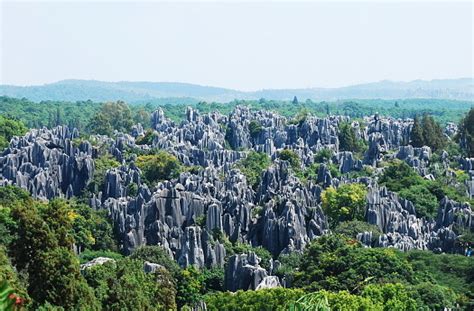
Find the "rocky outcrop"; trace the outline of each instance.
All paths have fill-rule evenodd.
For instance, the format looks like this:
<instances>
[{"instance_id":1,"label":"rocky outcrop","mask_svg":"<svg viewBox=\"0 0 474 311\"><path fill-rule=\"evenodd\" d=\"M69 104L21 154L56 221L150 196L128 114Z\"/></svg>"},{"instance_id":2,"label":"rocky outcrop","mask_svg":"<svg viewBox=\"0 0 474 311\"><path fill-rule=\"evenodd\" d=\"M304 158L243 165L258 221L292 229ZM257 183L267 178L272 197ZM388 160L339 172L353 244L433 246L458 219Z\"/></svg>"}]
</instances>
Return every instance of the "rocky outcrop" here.
<instances>
[{"instance_id":1,"label":"rocky outcrop","mask_svg":"<svg viewBox=\"0 0 474 311\"><path fill-rule=\"evenodd\" d=\"M0 173L2 177L0 185L12 184L28 190L35 197L41 199L50 199L56 197L71 197L75 195L79 195L91 179L94 171L94 163L92 157L93 150L89 142L83 142L76 146L72 141L79 136L77 130L62 126L49 130L45 128L30 130L25 136L13 138L9 146L0 157Z\"/></svg>"},{"instance_id":2,"label":"rocky outcrop","mask_svg":"<svg viewBox=\"0 0 474 311\"><path fill-rule=\"evenodd\" d=\"M255 290L262 282L268 276L266 270L259 266L260 258L256 256L254 252L251 252L247 254L234 255L230 257L225 272L225 278L224 285L226 290L232 291L236 291L240 289L247 290Z\"/></svg>"}]
</instances>

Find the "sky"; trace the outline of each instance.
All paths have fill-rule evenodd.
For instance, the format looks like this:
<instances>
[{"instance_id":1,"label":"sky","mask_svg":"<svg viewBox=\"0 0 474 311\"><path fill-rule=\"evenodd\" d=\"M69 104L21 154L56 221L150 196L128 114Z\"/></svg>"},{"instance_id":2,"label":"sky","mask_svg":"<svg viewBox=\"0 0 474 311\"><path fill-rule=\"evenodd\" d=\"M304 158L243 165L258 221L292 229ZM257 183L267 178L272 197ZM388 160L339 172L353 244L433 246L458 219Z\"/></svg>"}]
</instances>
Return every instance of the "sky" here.
<instances>
[{"instance_id":1,"label":"sky","mask_svg":"<svg viewBox=\"0 0 474 311\"><path fill-rule=\"evenodd\" d=\"M421 79L473 77L473 6L472 2L366 2L222 2L125 2L99 1L32 2L0 0L1 19L0 38L0 84L33 85L55 82L64 79L90 79L106 81L155 81L184 82L246 90L281 88L336 87L383 80L407 81Z\"/></svg>"}]
</instances>

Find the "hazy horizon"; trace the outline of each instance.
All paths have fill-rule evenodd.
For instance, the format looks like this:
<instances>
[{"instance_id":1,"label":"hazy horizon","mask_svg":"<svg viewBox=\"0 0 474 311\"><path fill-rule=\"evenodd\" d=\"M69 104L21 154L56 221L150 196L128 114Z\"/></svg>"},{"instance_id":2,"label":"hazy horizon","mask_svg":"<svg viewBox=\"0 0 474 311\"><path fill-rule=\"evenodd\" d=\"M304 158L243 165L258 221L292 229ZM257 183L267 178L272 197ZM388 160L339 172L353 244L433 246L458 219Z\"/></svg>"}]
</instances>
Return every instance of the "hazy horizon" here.
<instances>
[{"instance_id":1,"label":"hazy horizon","mask_svg":"<svg viewBox=\"0 0 474 311\"><path fill-rule=\"evenodd\" d=\"M4 1L1 5L1 54L0 85L41 85L69 79L106 81L110 82L125 81L180 82L246 91L266 89L333 88L388 80L406 82L418 80L473 78L473 26L471 2L447 2L331 3L327 2L307 3L229 3L107 2L41 2L37 3Z\"/></svg>"}]
</instances>

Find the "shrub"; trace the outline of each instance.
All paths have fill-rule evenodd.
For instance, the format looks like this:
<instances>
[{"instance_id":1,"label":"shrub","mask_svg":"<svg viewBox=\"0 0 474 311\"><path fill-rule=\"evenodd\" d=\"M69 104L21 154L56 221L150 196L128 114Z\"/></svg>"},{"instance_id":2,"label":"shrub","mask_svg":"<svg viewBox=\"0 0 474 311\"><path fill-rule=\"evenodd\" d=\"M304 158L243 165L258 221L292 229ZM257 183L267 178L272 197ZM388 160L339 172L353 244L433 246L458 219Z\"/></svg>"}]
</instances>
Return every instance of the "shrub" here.
<instances>
[{"instance_id":1,"label":"shrub","mask_svg":"<svg viewBox=\"0 0 474 311\"><path fill-rule=\"evenodd\" d=\"M265 154L252 151L247 154L247 156L239 161L236 166L246 177L248 184L252 186L255 190L260 183L262 171L269 167L270 163L270 158Z\"/></svg>"},{"instance_id":2,"label":"shrub","mask_svg":"<svg viewBox=\"0 0 474 311\"><path fill-rule=\"evenodd\" d=\"M136 163L138 167L142 170L142 175L147 183L152 184L162 180L169 180L178 177L182 170L182 166L176 157L165 151L160 151L156 154L150 155L142 155L137 158Z\"/></svg>"},{"instance_id":3,"label":"shrub","mask_svg":"<svg viewBox=\"0 0 474 311\"><path fill-rule=\"evenodd\" d=\"M326 214L330 219L330 224L333 229L340 221L357 220L363 220L365 209L367 191L364 185L355 183L351 184L345 184L336 189L337 188L330 187L324 190L321 195L322 207Z\"/></svg>"}]
</instances>

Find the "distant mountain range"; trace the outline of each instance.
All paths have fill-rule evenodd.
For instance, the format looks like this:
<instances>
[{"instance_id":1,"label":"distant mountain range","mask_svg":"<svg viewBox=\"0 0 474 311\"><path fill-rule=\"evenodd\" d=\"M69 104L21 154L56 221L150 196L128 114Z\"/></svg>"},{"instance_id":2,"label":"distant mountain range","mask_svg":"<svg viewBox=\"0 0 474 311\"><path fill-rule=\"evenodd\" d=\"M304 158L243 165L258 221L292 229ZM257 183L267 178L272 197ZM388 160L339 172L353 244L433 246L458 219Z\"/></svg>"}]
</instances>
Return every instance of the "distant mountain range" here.
<instances>
[{"instance_id":1,"label":"distant mountain range","mask_svg":"<svg viewBox=\"0 0 474 311\"><path fill-rule=\"evenodd\" d=\"M337 88L276 89L267 89L251 92L247 92L230 89L184 83L162 82L107 82L91 80L65 80L50 84L31 86L0 85L0 95L21 98L27 98L33 101L53 100L60 101L78 101L89 100L101 102L107 101L122 100L129 102L144 102L162 98L191 98L207 101L227 102L236 99L260 99L289 100L296 96L300 101L308 99L317 100L366 99L391 99L416 98L474 100L474 78L461 78L460 79L418 80L406 82L383 81Z\"/></svg>"}]
</instances>

